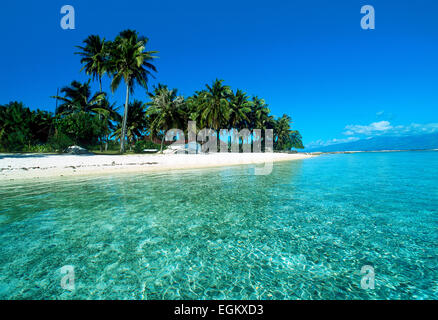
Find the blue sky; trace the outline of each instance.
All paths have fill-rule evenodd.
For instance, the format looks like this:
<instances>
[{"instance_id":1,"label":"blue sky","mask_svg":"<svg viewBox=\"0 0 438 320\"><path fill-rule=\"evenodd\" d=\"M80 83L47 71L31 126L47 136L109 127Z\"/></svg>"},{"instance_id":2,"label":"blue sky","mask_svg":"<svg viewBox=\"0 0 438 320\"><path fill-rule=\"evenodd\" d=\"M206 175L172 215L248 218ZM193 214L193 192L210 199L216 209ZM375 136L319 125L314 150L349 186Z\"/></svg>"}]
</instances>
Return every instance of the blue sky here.
<instances>
[{"instance_id":1,"label":"blue sky","mask_svg":"<svg viewBox=\"0 0 438 320\"><path fill-rule=\"evenodd\" d=\"M1 4L0 27L2 37L0 67L0 103L18 100L35 109L54 110L55 102L49 97L56 94L56 89L76 80L84 81L88 78L80 72L79 57L73 54L77 45L90 34L97 34L112 40L122 29L133 28L150 39L148 49L160 51L156 65L159 70L151 84L161 82L176 88L186 97L216 78L224 79L228 85L264 98L276 116L286 113L292 116L294 128L301 131L306 145L326 144L385 134L395 135L438 131L438 2L430 0L407 1L403 0L289 1L178 1L95 1L50 0L46 1L9 1ZM76 30L64 30L60 28L61 7L68 4L74 6L76 13ZM376 30L361 30L360 23L362 16L360 10L363 5L373 5L376 12ZM125 100L122 86L111 98L121 104ZM135 98L146 100L145 91L137 87ZM105 78L104 89L108 90L109 81Z\"/></svg>"}]
</instances>

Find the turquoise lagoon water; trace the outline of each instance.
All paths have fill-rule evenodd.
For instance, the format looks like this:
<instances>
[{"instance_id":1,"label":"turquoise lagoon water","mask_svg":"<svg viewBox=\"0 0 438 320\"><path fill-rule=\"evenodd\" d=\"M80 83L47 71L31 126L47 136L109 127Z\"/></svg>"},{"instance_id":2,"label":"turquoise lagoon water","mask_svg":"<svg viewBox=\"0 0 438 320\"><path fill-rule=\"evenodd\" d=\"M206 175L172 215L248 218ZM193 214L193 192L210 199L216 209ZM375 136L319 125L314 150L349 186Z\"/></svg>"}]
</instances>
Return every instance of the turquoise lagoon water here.
<instances>
[{"instance_id":1,"label":"turquoise lagoon water","mask_svg":"<svg viewBox=\"0 0 438 320\"><path fill-rule=\"evenodd\" d=\"M276 163L272 175L254 176L248 166L137 175L124 175L56 180L0 186L0 298L6 299L438 299L438 152L408 152L404 153L374 153L343 155L327 155L303 161ZM75 290L71 292L61 288L61 266L75 266ZM375 271L375 289L361 290L361 267L371 264Z\"/></svg>"}]
</instances>

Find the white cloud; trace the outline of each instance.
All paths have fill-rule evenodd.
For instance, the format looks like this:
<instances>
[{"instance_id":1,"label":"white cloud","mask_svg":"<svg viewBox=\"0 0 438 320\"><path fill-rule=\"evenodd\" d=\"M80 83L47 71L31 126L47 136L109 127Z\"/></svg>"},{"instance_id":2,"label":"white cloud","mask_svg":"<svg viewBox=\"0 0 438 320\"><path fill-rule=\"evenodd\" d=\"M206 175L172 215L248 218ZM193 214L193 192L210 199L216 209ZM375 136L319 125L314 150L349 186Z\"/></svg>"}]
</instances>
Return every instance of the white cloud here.
<instances>
[{"instance_id":1,"label":"white cloud","mask_svg":"<svg viewBox=\"0 0 438 320\"><path fill-rule=\"evenodd\" d=\"M347 137L349 138L339 139L333 139L325 141L323 140L318 140L310 143L306 145L306 148L311 148L322 147L330 145L344 143L356 141L361 139L360 138L354 137Z\"/></svg>"},{"instance_id":2,"label":"white cloud","mask_svg":"<svg viewBox=\"0 0 438 320\"><path fill-rule=\"evenodd\" d=\"M379 119L390 120L394 120L396 116L396 115L392 113L389 113L383 110L380 111L376 113L376 118Z\"/></svg>"},{"instance_id":3,"label":"white cloud","mask_svg":"<svg viewBox=\"0 0 438 320\"><path fill-rule=\"evenodd\" d=\"M409 125L393 125L387 121L382 121L378 122L375 122L368 125L347 125L343 134L349 137L346 138L326 140L317 140L306 145L306 148L313 149L313 148L322 147L330 145L357 141L363 139L369 139L378 136L412 136L422 134L428 134L438 132L438 123L420 124L413 123Z\"/></svg>"},{"instance_id":4,"label":"white cloud","mask_svg":"<svg viewBox=\"0 0 438 320\"><path fill-rule=\"evenodd\" d=\"M376 122L372 123L369 125L348 125L344 128L347 130L344 134L345 135L351 135L358 134L370 136L370 135L377 134L391 130L393 128L390 123L391 122L385 121L379 121L381 122Z\"/></svg>"},{"instance_id":5,"label":"white cloud","mask_svg":"<svg viewBox=\"0 0 438 320\"><path fill-rule=\"evenodd\" d=\"M347 125L343 134L349 136L356 135L360 135L368 137L387 135L400 136L407 135L411 135L426 134L431 133L438 132L438 123L422 124L399 125L393 126L390 122L386 121L382 121L378 122L375 122L368 125Z\"/></svg>"},{"instance_id":6,"label":"white cloud","mask_svg":"<svg viewBox=\"0 0 438 320\"><path fill-rule=\"evenodd\" d=\"M399 135L409 135L422 134L426 134L438 132L438 123L422 124L417 124L413 123L413 124L406 126L401 125L397 126L395 126L393 132Z\"/></svg>"}]
</instances>

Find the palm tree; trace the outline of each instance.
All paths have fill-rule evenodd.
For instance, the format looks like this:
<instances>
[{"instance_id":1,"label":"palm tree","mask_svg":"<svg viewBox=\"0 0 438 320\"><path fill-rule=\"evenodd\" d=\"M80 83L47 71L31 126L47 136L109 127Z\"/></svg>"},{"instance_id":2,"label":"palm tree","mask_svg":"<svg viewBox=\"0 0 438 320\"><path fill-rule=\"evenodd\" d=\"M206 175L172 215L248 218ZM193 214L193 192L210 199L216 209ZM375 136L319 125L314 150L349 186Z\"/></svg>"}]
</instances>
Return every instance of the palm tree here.
<instances>
[{"instance_id":1,"label":"palm tree","mask_svg":"<svg viewBox=\"0 0 438 320\"><path fill-rule=\"evenodd\" d=\"M33 136L33 141L39 143L44 143L48 141L48 139L52 132L53 124L53 114L46 111L37 110L32 112L31 120L29 124L30 130Z\"/></svg>"},{"instance_id":2,"label":"palm tree","mask_svg":"<svg viewBox=\"0 0 438 320\"><path fill-rule=\"evenodd\" d=\"M115 103L111 104L107 98L104 98L98 105L96 109L92 109L99 114L99 120L101 121L104 128L103 136L101 139L102 143L104 140L105 148L105 152L108 149L109 137L112 131L116 129L115 123L121 123L121 117L118 111L116 106L115 108Z\"/></svg>"},{"instance_id":3,"label":"palm tree","mask_svg":"<svg viewBox=\"0 0 438 320\"><path fill-rule=\"evenodd\" d=\"M145 132L147 130L148 124L146 116L146 105L142 102L137 100L133 100L135 101L129 103L127 123L126 130L126 135L130 144L131 145L138 140L138 138L142 136ZM121 124L119 123L117 130L112 135L117 138L121 138Z\"/></svg>"},{"instance_id":4,"label":"palm tree","mask_svg":"<svg viewBox=\"0 0 438 320\"><path fill-rule=\"evenodd\" d=\"M304 146L302 141L302 137L299 131L293 130L290 133L289 137L290 137L291 148L302 149L304 149Z\"/></svg>"},{"instance_id":5,"label":"palm tree","mask_svg":"<svg viewBox=\"0 0 438 320\"><path fill-rule=\"evenodd\" d=\"M220 127L228 122L229 118L230 111L229 106L229 99L232 94L230 87L222 84L224 80L220 80L216 79L213 83L212 86L206 85L207 90L202 92L200 96L201 98L199 109L199 114L202 126L208 126L216 130L220 129Z\"/></svg>"},{"instance_id":6,"label":"palm tree","mask_svg":"<svg viewBox=\"0 0 438 320\"><path fill-rule=\"evenodd\" d=\"M298 130L291 130L291 125L292 121L290 116L284 114L282 117L275 120L274 131L274 145L276 150L289 150L293 148L302 149L304 148L302 141L302 137Z\"/></svg>"},{"instance_id":7,"label":"palm tree","mask_svg":"<svg viewBox=\"0 0 438 320\"><path fill-rule=\"evenodd\" d=\"M195 93L191 96L187 98L186 103L186 115L187 120L191 120L201 124L202 123L201 116L201 106L204 102L206 93L205 89L200 91L195 91Z\"/></svg>"},{"instance_id":8,"label":"palm tree","mask_svg":"<svg viewBox=\"0 0 438 320\"><path fill-rule=\"evenodd\" d=\"M231 97L229 106L230 108L229 119L229 123L230 127L240 129L238 128L249 122L248 115L251 111L252 104L249 99L245 92L239 89L237 89L236 93Z\"/></svg>"},{"instance_id":9,"label":"palm tree","mask_svg":"<svg viewBox=\"0 0 438 320\"><path fill-rule=\"evenodd\" d=\"M152 101L149 103L150 107L148 113L151 119L151 132L156 135L160 131L164 132L170 129L184 126L183 125L184 117L184 108L185 102L183 96L177 96L177 89L170 90L165 86L159 86L154 91L154 93L149 95ZM161 143L161 147L160 151L162 154L165 135L163 132Z\"/></svg>"},{"instance_id":10,"label":"palm tree","mask_svg":"<svg viewBox=\"0 0 438 320\"><path fill-rule=\"evenodd\" d=\"M118 88L123 78L126 86L126 99L121 131L121 140L120 151L122 154L125 150L125 141L127 120L128 116L129 100L129 94L133 92L136 83L147 89L148 77L152 75L150 71L156 71L156 68L150 61L157 57L152 55L157 51L145 51L145 47L148 41L146 37L139 37L137 32L132 30L125 30L120 33L115 40L111 48L110 65L109 70L113 76L111 87L113 92Z\"/></svg>"},{"instance_id":11,"label":"palm tree","mask_svg":"<svg viewBox=\"0 0 438 320\"><path fill-rule=\"evenodd\" d=\"M291 119L288 115L284 114L281 118L277 119L276 122L274 129L274 140L276 147L276 149L280 150L284 150L288 147L290 139L290 129Z\"/></svg>"},{"instance_id":12,"label":"palm tree","mask_svg":"<svg viewBox=\"0 0 438 320\"><path fill-rule=\"evenodd\" d=\"M85 83L81 83L77 81L73 81L69 86L64 87L59 91L65 96L53 96L51 97L62 101L62 103L57 110L57 114L67 114L81 111L88 112L92 112L98 114L99 112L100 103L105 99L105 93L99 92L92 96L89 81Z\"/></svg>"},{"instance_id":13,"label":"palm tree","mask_svg":"<svg viewBox=\"0 0 438 320\"><path fill-rule=\"evenodd\" d=\"M95 80L97 79L99 83L100 92L102 92L102 76L106 73L108 64L108 48L110 45L110 43L105 42L105 39L101 39L98 35L91 35L83 41L85 45L76 47L82 51L74 53L82 56L80 63L84 65L81 70L81 71L85 70L86 74L90 76Z\"/></svg>"},{"instance_id":14,"label":"palm tree","mask_svg":"<svg viewBox=\"0 0 438 320\"><path fill-rule=\"evenodd\" d=\"M240 130L248 127L249 120L248 116L251 110L252 101L251 103L248 97L244 91L237 89L236 93L231 95L230 99L229 108L229 112L228 129L235 130ZM228 144L232 141L233 137L228 137Z\"/></svg>"},{"instance_id":15,"label":"palm tree","mask_svg":"<svg viewBox=\"0 0 438 320\"><path fill-rule=\"evenodd\" d=\"M218 130L223 126L228 126L228 124L230 113L230 99L232 95L231 87L223 85L223 80L216 79L211 86L207 84L206 86L206 90L202 91L199 96L198 116L203 127L209 127L217 131L217 138L220 139L220 134Z\"/></svg>"},{"instance_id":16,"label":"palm tree","mask_svg":"<svg viewBox=\"0 0 438 320\"><path fill-rule=\"evenodd\" d=\"M269 121L269 118L270 110L265 102L266 101L260 98L256 96L252 98L251 111L249 116L250 124L250 128L253 129L264 129Z\"/></svg>"}]
</instances>

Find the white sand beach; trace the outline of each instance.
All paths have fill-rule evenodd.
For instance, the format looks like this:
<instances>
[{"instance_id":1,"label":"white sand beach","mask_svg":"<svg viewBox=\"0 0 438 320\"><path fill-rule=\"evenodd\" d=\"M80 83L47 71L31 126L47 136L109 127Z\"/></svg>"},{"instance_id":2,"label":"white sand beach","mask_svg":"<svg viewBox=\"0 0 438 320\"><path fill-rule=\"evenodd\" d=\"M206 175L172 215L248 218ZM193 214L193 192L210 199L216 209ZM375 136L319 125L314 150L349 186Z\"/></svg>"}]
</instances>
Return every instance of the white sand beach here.
<instances>
[{"instance_id":1,"label":"white sand beach","mask_svg":"<svg viewBox=\"0 0 438 320\"><path fill-rule=\"evenodd\" d=\"M267 153L217 153L213 154L168 154L130 155L61 155L55 154L51 155L45 154L0 154L0 181L23 180L51 177L56 177L86 175L95 175L128 172L148 172L202 168L251 164L257 164L261 166L267 162L299 160L313 157L312 155L302 154Z\"/></svg>"}]
</instances>

